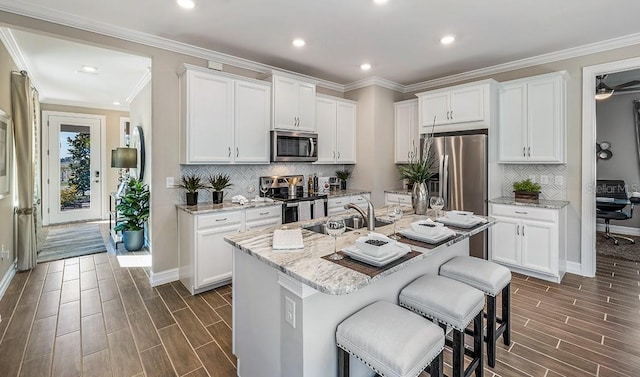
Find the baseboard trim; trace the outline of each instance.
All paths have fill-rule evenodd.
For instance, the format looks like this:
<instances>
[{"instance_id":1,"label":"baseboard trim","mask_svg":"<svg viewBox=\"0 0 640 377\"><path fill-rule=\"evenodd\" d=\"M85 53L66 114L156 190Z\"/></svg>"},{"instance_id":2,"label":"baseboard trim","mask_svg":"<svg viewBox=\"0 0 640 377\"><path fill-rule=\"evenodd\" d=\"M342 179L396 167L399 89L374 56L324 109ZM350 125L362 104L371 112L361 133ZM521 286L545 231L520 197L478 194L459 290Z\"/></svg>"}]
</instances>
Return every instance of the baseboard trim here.
<instances>
[{"instance_id":1,"label":"baseboard trim","mask_svg":"<svg viewBox=\"0 0 640 377\"><path fill-rule=\"evenodd\" d=\"M16 273L16 263L14 262L10 267L3 277L0 281L0 300L3 298L4 294L8 288L8 287Z\"/></svg>"},{"instance_id":2,"label":"baseboard trim","mask_svg":"<svg viewBox=\"0 0 640 377\"><path fill-rule=\"evenodd\" d=\"M611 225L610 228L611 233L617 234L637 236L640 236L640 228L629 227L616 225ZM601 232L605 232L605 225L603 222L602 224L598 223L596 226L596 230Z\"/></svg>"},{"instance_id":3,"label":"baseboard trim","mask_svg":"<svg viewBox=\"0 0 640 377\"><path fill-rule=\"evenodd\" d=\"M567 261L566 264L566 272L578 275L582 275L582 267L581 263L575 262L571 262Z\"/></svg>"},{"instance_id":4,"label":"baseboard trim","mask_svg":"<svg viewBox=\"0 0 640 377\"><path fill-rule=\"evenodd\" d=\"M179 268L162 271L156 273L152 272L150 274L150 279L149 277L150 285L153 287L179 280Z\"/></svg>"}]
</instances>

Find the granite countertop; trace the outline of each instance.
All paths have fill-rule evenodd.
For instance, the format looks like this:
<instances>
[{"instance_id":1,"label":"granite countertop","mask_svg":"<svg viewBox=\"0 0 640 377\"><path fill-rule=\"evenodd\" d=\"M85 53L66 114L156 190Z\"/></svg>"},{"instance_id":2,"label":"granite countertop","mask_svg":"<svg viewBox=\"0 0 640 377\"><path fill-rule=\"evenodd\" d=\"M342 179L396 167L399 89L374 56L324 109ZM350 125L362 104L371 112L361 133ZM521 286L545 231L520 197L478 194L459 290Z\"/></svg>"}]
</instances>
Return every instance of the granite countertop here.
<instances>
[{"instance_id":1,"label":"granite countertop","mask_svg":"<svg viewBox=\"0 0 640 377\"><path fill-rule=\"evenodd\" d=\"M514 197L497 197L499 198L490 199L489 203L495 204L512 205L530 207L536 208L557 209L561 209L566 206L570 203L569 201L549 200L541 199L536 203L516 201Z\"/></svg>"},{"instance_id":2,"label":"granite countertop","mask_svg":"<svg viewBox=\"0 0 640 377\"><path fill-rule=\"evenodd\" d=\"M388 189L383 192L388 193L404 195L412 195L412 191L408 189L404 188L400 188L396 189Z\"/></svg>"},{"instance_id":3,"label":"granite countertop","mask_svg":"<svg viewBox=\"0 0 640 377\"><path fill-rule=\"evenodd\" d=\"M484 230L496 222L489 218L489 222L469 232L457 230L457 237L431 250L418 248L413 249L422 254L372 277L321 258L332 253L334 241L331 236L325 235L302 229L304 249L289 252L273 251L272 246L273 231L276 227L266 230L226 235L225 240L232 245L272 267L321 292L334 295L347 294L355 291L406 267L428 256L436 251L454 244ZM338 250L355 243L356 238L368 234L366 228L345 233L339 237L337 242ZM412 222L425 217L413 214L411 207L407 205L404 217L397 222L397 229L408 228ZM322 223L325 219L316 219L308 221L283 225L276 228L282 229L292 229L307 225ZM376 228L376 232L389 235L394 231L392 224ZM387 211L387 207L376 208L376 217L384 217ZM430 209L426 215L434 215ZM346 218L353 214L345 214Z\"/></svg>"},{"instance_id":4,"label":"granite countertop","mask_svg":"<svg viewBox=\"0 0 640 377\"><path fill-rule=\"evenodd\" d=\"M369 194L372 192L368 190L351 189L347 189L345 190L338 190L320 193L321 194L325 194L329 197L327 198L340 197L354 195Z\"/></svg>"},{"instance_id":5,"label":"granite countertop","mask_svg":"<svg viewBox=\"0 0 640 377\"><path fill-rule=\"evenodd\" d=\"M177 208L191 214L200 214L218 212L238 210L252 208L272 206L282 206L282 202L277 201L267 202L249 202L243 205L229 201L223 201L223 204L213 204L212 202L202 203L192 206L184 204L176 204Z\"/></svg>"}]
</instances>

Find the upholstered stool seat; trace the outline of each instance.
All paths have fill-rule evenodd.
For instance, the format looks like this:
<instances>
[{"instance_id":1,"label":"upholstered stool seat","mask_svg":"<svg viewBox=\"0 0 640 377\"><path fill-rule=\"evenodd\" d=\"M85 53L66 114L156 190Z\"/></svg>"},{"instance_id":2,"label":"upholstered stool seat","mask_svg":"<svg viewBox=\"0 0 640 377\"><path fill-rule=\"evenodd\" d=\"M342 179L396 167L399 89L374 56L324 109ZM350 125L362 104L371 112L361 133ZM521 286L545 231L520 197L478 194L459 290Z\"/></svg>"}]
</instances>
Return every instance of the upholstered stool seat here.
<instances>
[{"instance_id":1,"label":"upholstered stool seat","mask_svg":"<svg viewBox=\"0 0 640 377\"><path fill-rule=\"evenodd\" d=\"M455 280L434 274L428 274L417 279L401 290L399 298L400 305L423 316L438 322L443 329L450 325L453 329L453 341L449 343L453 349L453 377L469 376L473 371L477 377L483 376L482 350L483 346L482 331L482 316L484 305L484 295L482 291ZM473 320L474 324L474 348L469 352L464 345L464 338L465 330ZM464 357L465 353L473 358L470 364L465 370L464 365Z\"/></svg>"},{"instance_id":2,"label":"upholstered stool seat","mask_svg":"<svg viewBox=\"0 0 640 377\"><path fill-rule=\"evenodd\" d=\"M441 328L420 316L391 303L383 301L378 301L362 309L349 317L337 326L336 337L339 356L338 376L348 376L349 370L349 355L353 355L381 376L406 377L417 377L429 365L431 376L442 376L442 352L444 345L444 333Z\"/></svg>"},{"instance_id":3,"label":"upholstered stool seat","mask_svg":"<svg viewBox=\"0 0 640 377\"><path fill-rule=\"evenodd\" d=\"M489 367L494 367L496 358L496 339L502 335L504 344L510 345L510 289L511 273L509 269L496 263L468 256L463 256L454 258L440 267L440 275L449 278L457 280L483 291L487 296L487 354ZM502 292L502 318L497 318L496 311L496 296ZM496 329L496 322L501 325Z\"/></svg>"}]
</instances>

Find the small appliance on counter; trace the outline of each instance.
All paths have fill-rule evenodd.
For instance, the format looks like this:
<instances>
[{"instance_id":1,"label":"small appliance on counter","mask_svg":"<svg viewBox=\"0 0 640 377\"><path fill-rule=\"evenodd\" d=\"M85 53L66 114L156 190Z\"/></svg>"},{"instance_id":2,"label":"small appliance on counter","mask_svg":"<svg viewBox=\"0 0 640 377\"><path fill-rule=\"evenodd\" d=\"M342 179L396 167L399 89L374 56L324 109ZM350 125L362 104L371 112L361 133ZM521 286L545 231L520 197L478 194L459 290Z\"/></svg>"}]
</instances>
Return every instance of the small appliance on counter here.
<instances>
[{"instance_id":1,"label":"small appliance on counter","mask_svg":"<svg viewBox=\"0 0 640 377\"><path fill-rule=\"evenodd\" d=\"M309 194L304 192L305 183L304 176L300 175L291 175L287 176L264 176L259 178L259 188L267 187L262 196L271 198L275 200L283 202L282 213L282 222L285 224L313 218L317 218L326 216L326 208L327 196L321 193Z\"/></svg>"},{"instance_id":2,"label":"small appliance on counter","mask_svg":"<svg viewBox=\"0 0 640 377\"><path fill-rule=\"evenodd\" d=\"M330 191L334 191L338 189L340 184L340 180L335 176L327 176L325 177L318 177L318 192L323 193L329 193Z\"/></svg>"}]
</instances>

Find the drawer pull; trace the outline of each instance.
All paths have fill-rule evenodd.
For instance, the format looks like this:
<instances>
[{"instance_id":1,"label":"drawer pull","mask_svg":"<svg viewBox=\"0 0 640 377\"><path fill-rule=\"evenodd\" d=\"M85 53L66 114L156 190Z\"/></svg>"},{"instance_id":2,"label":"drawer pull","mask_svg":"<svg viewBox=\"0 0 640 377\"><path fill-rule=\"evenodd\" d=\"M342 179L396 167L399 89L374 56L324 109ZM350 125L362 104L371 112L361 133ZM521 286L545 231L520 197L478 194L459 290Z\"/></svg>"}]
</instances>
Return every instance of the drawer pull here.
<instances>
[{"instance_id":1,"label":"drawer pull","mask_svg":"<svg viewBox=\"0 0 640 377\"><path fill-rule=\"evenodd\" d=\"M525 227L523 224L522 229L522 236L525 236Z\"/></svg>"},{"instance_id":2,"label":"drawer pull","mask_svg":"<svg viewBox=\"0 0 640 377\"><path fill-rule=\"evenodd\" d=\"M522 211L515 211L515 213L520 214L528 214L528 212Z\"/></svg>"},{"instance_id":3,"label":"drawer pull","mask_svg":"<svg viewBox=\"0 0 640 377\"><path fill-rule=\"evenodd\" d=\"M517 235L519 235L519 231L520 225L517 225L517 232L516 230Z\"/></svg>"},{"instance_id":4,"label":"drawer pull","mask_svg":"<svg viewBox=\"0 0 640 377\"><path fill-rule=\"evenodd\" d=\"M263 212L259 213L259 215L267 215L270 213L268 212Z\"/></svg>"},{"instance_id":5,"label":"drawer pull","mask_svg":"<svg viewBox=\"0 0 640 377\"><path fill-rule=\"evenodd\" d=\"M216 222L225 221L228 219L226 218L220 218L222 219L217 219L215 220Z\"/></svg>"}]
</instances>

